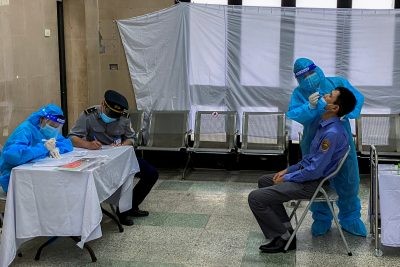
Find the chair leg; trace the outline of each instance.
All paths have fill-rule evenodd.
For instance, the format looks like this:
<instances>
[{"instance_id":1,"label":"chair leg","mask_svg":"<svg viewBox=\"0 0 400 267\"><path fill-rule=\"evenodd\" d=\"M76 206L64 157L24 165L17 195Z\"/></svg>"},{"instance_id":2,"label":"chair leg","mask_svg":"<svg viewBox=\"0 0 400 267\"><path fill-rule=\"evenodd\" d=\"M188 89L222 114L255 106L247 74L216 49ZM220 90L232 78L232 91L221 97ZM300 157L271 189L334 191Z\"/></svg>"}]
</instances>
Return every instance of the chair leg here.
<instances>
[{"instance_id":1,"label":"chair leg","mask_svg":"<svg viewBox=\"0 0 400 267\"><path fill-rule=\"evenodd\" d=\"M188 152L188 156L185 166L183 170L182 177L181 179L183 180L185 179L185 175L190 163L191 159L191 152Z\"/></svg>"},{"instance_id":2,"label":"chair leg","mask_svg":"<svg viewBox=\"0 0 400 267\"><path fill-rule=\"evenodd\" d=\"M290 237L287 243L284 248L285 253L286 252L295 236L306 215L307 214L312 202L312 201L315 197L315 195L312 200L311 199L308 204L307 206L302 214L302 215L299 222L296 226L294 231Z\"/></svg>"},{"instance_id":3,"label":"chair leg","mask_svg":"<svg viewBox=\"0 0 400 267\"><path fill-rule=\"evenodd\" d=\"M36 255L35 256L34 258L37 262L40 259L41 253L44 248L54 242L58 237L52 237L48 239L45 243L41 245L37 251Z\"/></svg>"},{"instance_id":4,"label":"chair leg","mask_svg":"<svg viewBox=\"0 0 400 267\"><path fill-rule=\"evenodd\" d=\"M91 248L90 246L85 243L84 246L84 248L86 248L90 255L92 262L96 262L97 260L96 256L95 256L94 252ZM80 242L80 238L72 236L69 237L72 239L76 242Z\"/></svg>"},{"instance_id":5,"label":"chair leg","mask_svg":"<svg viewBox=\"0 0 400 267\"><path fill-rule=\"evenodd\" d=\"M102 207L101 206L102 213L103 213L114 221L117 225L120 233L121 233L125 230L124 229L117 218L112 214L106 210Z\"/></svg>"},{"instance_id":6,"label":"chair leg","mask_svg":"<svg viewBox=\"0 0 400 267\"><path fill-rule=\"evenodd\" d=\"M352 252L350 251L349 247L345 238L342 230L337 217L336 213L334 212L333 205L331 201L329 201L329 198L325 190L321 188L321 190L320 190L323 194L326 200L326 202L330 210L336 225L338 229L342 239L345 245L347 252L348 256L352 256Z\"/></svg>"},{"instance_id":7,"label":"chair leg","mask_svg":"<svg viewBox=\"0 0 400 267\"><path fill-rule=\"evenodd\" d=\"M347 252L348 256L352 256L352 252L350 250L347 242L345 238L342 230L338 220L337 216L334 212L332 203L328 200L327 203L330 209L333 216L333 218L338 229L340 233L342 239L345 245Z\"/></svg>"},{"instance_id":8,"label":"chair leg","mask_svg":"<svg viewBox=\"0 0 400 267\"><path fill-rule=\"evenodd\" d=\"M298 200L295 205L289 217L289 220L290 222L294 215L295 219L296 225L298 224L298 220L296 212L299 206L300 206L301 200Z\"/></svg>"}]
</instances>

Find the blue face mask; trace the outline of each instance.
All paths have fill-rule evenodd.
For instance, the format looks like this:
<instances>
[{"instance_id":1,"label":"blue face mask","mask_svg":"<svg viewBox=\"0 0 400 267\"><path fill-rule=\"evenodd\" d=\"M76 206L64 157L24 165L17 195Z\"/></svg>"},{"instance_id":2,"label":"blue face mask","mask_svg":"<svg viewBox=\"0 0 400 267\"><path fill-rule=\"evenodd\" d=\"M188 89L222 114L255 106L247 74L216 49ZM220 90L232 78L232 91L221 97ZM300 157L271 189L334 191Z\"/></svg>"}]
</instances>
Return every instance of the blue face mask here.
<instances>
[{"instance_id":1,"label":"blue face mask","mask_svg":"<svg viewBox=\"0 0 400 267\"><path fill-rule=\"evenodd\" d=\"M300 86L307 90L309 92L315 92L318 90L320 83L320 79L318 74L317 73L313 73L305 78L301 83Z\"/></svg>"},{"instance_id":2,"label":"blue face mask","mask_svg":"<svg viewBox=\"0 0 400 267\"><path fill-rule=\"evenodd\" d=\"M111 118L106 115L102 112L101 111L100 116L104 123L108 124L109 123L113 122L117 120L116 118Z\"/></svg>"},{"instance_id":3,"label":"blue face mask","mask_svg":"<svg viewBox=\"0 0 400 267\"><path fill-rule=\"evenodd\" d=\"M58 128L55 128L47 124L44 125L46 126L41 126L40 128L40 132L48 139L57 137L57 136L59 132Z\"/></svg>"}]
</instances>

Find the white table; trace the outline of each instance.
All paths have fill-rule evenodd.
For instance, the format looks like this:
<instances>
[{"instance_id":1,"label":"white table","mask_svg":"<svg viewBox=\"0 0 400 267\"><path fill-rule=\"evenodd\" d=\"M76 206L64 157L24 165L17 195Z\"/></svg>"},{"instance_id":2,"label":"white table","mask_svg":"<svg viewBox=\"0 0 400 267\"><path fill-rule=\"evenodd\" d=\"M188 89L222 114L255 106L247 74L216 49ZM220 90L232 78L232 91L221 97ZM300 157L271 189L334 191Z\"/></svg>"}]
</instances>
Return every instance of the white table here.
<instances>
[{"instance_id":1,"label":"white table","mask_svg":"<svg viewBox=\"0 0 400 267\"><path fill-rule=\"evenodd\" d=\"M378 167L379 194L379 198L381 222L381 243L386 246L395 247L400 247L400 211L399 207L400 199L400 172L396 169L394 164L379 164Z\"/></svg>"},{"instance_id":2,"label":"white table","mask_svg":"<svg viewBox=\"0 0 400 267\"><path fill-rule=\"evenodd\" d=\"M101 164L97 164L79 172L58 170L54 167L37 167L33 163L25 164L12 169L6 204L3 229L0 246L0 266L8 266L13 260L20 245L31 238L39 236L81 236L81 241L77 244L81 249L85 242L98 238L102 235L100 224L102 217L100 203L108 199L119 207L122 212L131 208L132 200L133 176L140 170L133 147L127 146L120 147L109 147L94 151L88 151L87 156L108 156L101 159Z\"/></svg>"}]
</instances>

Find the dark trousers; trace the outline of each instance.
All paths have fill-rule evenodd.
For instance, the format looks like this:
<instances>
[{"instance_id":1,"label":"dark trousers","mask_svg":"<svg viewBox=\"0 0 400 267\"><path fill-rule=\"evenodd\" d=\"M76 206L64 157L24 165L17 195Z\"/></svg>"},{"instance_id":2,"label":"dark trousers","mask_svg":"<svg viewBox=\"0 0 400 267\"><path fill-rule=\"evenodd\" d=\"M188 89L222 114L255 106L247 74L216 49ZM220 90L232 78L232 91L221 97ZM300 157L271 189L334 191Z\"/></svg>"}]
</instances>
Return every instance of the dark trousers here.
<instances>
[{"instance_id":1,"label":"dark trousers","mask_svg":"<svg viewBox=\"0 0 400 267\"><path fill-rule=\"evenodd\" d=\"M275 185L272 180L273 175L265 175L260 178L258 182L259 189L252 191L249 195L248 199L249 205L262 231L267 239L271 239L279 236L285 233L287 229L284 223L289 222L289 218L283 205L284 202L297 199L307 199L312 197L320 181L318 180L301 183L287 182Z\"/></svg>"},{"instance_id":2,"label":"dark trousers","mask_svg":"<svg viewBox=\"0 0 400 267\"><path fill-rule=\"evenodd\" d=\"M136 185L133 190L132 205L132 210L137 210L139 205L140 205L151 190L154 185L158 179L159 175L155 167L153 166L143 159L139 157L137 157L140 169L140 172L134 176L139 178L139 182Z\"/></svg>"}]
</instances>

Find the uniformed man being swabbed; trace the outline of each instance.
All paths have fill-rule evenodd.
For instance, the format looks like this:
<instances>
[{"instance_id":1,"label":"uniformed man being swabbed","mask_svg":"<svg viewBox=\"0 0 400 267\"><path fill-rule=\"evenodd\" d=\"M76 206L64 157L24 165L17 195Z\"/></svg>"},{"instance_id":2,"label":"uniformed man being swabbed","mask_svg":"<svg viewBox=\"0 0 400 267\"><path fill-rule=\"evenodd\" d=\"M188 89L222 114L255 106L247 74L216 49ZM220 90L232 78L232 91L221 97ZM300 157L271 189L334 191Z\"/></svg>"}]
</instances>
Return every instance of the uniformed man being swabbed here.
<instances>
[{"instance_id":1,"label":"uniformed man being swabbed","mask_svg":"<svg viewBox=\"0 0 400 267\"><path fill-rule=\"evenodd\" d=\"M101 149L102 145L110 145L117 146L126 145L130 146L134 145L136 136L131 124L127 111L129 107L127 99L124 96L113 90L109 90L105 92L104 99L100 105L90 107L81 113L72 129L70 131L69 136L74 146L94 150ZM132 205L132 209L122 213L117 210L117 214L121 223L128 226L134 224L132 217L137 217L148 216L148 211L140 210L139 206L150 191L153 186L156 182L159 176L156 168L138 156L137 160L141 171L135 175L140 179L133 190Z\"/></svg>"}]
</instances>

